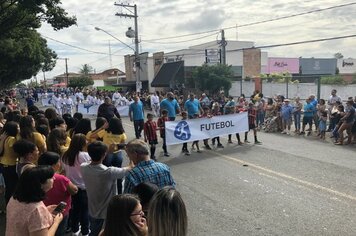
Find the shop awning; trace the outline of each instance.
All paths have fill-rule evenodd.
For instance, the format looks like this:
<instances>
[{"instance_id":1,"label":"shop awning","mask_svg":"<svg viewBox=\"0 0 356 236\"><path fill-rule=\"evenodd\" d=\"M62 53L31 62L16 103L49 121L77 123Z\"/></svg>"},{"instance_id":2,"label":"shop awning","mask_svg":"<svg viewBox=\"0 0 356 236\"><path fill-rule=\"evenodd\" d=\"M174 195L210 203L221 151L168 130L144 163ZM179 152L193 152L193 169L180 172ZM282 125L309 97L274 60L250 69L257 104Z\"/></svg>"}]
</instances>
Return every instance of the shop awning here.
<instances>
[{"instance_id":1,"label":"shop awning","mask_svg":"<svg viewBox=\"0 0 356 236\"><path fill-rule=\"evenodd\" d=\"M175 62L169 62L162 65L162 66L155 77L151 83L152 88L153 87L170 87L172 79L174 81L177 75L183 74L178 72L182 72L184 68L184 62L182 61L177 61Z\"/></svg>"}]
</instances>

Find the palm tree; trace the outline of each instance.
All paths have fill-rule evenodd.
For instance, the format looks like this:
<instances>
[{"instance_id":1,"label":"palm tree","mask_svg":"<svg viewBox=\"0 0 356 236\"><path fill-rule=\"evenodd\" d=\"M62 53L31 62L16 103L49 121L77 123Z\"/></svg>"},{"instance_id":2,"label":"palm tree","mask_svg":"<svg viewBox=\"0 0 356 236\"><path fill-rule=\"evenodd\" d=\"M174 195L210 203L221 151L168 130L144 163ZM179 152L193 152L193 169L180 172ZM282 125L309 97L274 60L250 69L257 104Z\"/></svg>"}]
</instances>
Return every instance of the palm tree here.
<instances>
[{"instance_id":1,"label":"palm tree","mask_svg":"<svg viewBox=\"0 0 356 236\"><path fill-rule=\"evenodd\" d=\"M89 64L85 64L81 66L83 67L80 69L80 73L85 74L83 75L87 75L94 70L93 69Z\"/></svg>"}]
</instances>

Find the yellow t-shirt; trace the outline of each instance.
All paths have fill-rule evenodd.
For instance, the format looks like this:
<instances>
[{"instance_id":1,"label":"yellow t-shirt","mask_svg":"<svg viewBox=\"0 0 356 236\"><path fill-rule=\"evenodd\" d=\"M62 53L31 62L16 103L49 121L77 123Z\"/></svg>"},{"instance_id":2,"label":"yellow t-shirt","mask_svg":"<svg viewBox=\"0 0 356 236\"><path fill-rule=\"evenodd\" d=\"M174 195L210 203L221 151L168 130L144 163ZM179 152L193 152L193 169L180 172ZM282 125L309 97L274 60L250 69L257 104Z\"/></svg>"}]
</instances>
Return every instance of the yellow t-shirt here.
<instances>
[{"instance_id":1,"label":"yellow t-shirt","mask_svg":"<svg viewBox=\"0 0 356 236\"><path fill-rule=\"evenodd\" d=\"M46 151L46 143L44 137L42 136L43 135L37 132L34 132L33 135L34 139L34 143L38 148L41 154L42 153Z\"/></svg>"},{"instance_id":2,"label":"yellow t-shirt","mask_svg":"<svg viewBox=\"0 0 356 236\"><path fill-rule=\"evenodd\" d=\"M4 147L4 153L2 157L0 157L0 163L4 165L12 166L16 165L18 157L19 157L17 153L15 153L13 148L13 144L17 141L15 137L10 136L5 140Z\"/></svg>"},{"instance_id":3,"label":"yellow t-shirt","mask_svg":"<svg viewBox=\"0 0 356 236\"><path fill-rule=\"evenodd\" d=\"M92 136L93 131L89 131L86 136L86 138L89 144L90 143L91 143L97 140L96 138L90 138L91 134ZM100 130L97 134L99 138L103 138L104 135L106 131L104 130Z\"/></svg>"},{"instance_id":4,"label":"yellow t-shirt","mask_svg":"<svg viewBox=\"0 0 356 236\"><path fill-rule=\"evenodd\" d=\"M102 138L103 138L103 143L107 145L108 147L112 144L117 144L124 143L126 141L127 137L125 133L119 135L117 134L113 134L108 132L104 130ZM117 148L114 149L117 150Z\"/></svg>"},{"instance_id":5,"label":"yellow t-shirt","mask_svg":"<svg viewBox=\"0 0 356 236\"><path fill-rule=\"evenodd\" d=\"M64 146L68 148L71 142L71 139L67 134L66 143Z\"/></svg>"},{"instance_id":6,"label":"yellow t-shirt","mask_svg":"<svg viewBox=\"0 0 356 236\"><path fill-rule=\"evenodd\" d=\"M39 150L40 153L44 153L46 150L46 141L43 135L38 132L34 132L32 133L33 135L33 140L27 140L35 144ZM22 139L20 135L18 135L17 137L17 141L18 140Z\"/></svg>"}]
</instances>

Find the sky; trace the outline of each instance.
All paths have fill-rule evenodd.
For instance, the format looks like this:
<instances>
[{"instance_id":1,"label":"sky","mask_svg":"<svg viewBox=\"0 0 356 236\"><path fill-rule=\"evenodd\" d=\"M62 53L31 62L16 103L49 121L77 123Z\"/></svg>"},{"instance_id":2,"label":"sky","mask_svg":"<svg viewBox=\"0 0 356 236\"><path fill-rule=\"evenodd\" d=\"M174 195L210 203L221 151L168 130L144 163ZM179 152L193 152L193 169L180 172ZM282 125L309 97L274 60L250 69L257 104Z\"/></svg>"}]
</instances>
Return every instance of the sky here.
<instances>
[{"instance_id":1,"label":"sky","mask_svg":"<svg viewBox=\"0 0 356 236\"><path fill-rule=\"evenodd\" d=\"M356 13L356 4L348 6L261 24L246 26L242 25L296 14L354 2L337 0L292 0L276 0L272 1L262 0L197 0L193 1L181 0L144 0L136 1L128 0L120 3L137 5L138 17L138 28L140 44L140 52L149 52L151 57L154 52L163 51L167 53L192 46L221 39L220 29L225 28L225 40L254 41L256 46L262 46L356 34L356 22L354 17ZM124 55L133 54L133 50L125 45L135 46L133 40L124 36L129 26L134 28L134 19L115 16L116 13L133 14L126 9L114 5L115 1L107 0L88 0L84 1L70 0L62 0L62 6L69 14L77 16L77 25L55 32L50 26L44 23L39 31L43 37L47 37L48 46L56 52L59 58L68 58L68 72L79 72L83 64L89 64L98 73L110 68L109 47L111 50L111 66L124 71ZM346 39L291 46L264 49L270 57L316 57L329 58L339 51L346 58L356 58L356 37ZM45 78L49 78L65 72L65 61L60 59L53 71L47 73ZM113 35L116 39L102 31L98 31L93 28L98 27ZM194 34L186 37L176 37L187 34ZM79 47L93 52L80 50L75 47ZM202 35L196 33L211 31ZM127 45L121 44L117 39L125 43ZM37 78L42 79L40 74Z\"/></svg>"}]
</instances>

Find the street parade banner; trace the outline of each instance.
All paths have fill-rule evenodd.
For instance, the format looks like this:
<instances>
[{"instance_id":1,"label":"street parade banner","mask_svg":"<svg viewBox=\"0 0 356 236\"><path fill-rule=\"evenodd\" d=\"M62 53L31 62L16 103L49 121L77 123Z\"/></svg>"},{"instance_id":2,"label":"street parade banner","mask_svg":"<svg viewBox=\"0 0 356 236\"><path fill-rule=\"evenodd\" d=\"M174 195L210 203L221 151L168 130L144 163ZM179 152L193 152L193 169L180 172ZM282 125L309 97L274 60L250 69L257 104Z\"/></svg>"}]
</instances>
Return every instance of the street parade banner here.
<instances>
[{"instance_id":1,"label":"street parade banner","mask_svg":"<svg viewBox=\"0 0 356 236\"><path fill-rule=\"evenodd\" d=\"M99 105L88 105L80 103L78 107L78 112L83 113L81 114L93 115L97 115L97 113ZM116 108L118 111L121 117L128 117L129 115L129 106L116 106Z\"/></svg>"},{"instance_id":2,"label":"street parade banner","mask_svg":"<svg viewBox=\"0 0 356 236\"><path fill-rule=\"evenodd\" d=\"M225 115L218 116L214 116L210 118L201 118L188 120L174 121L169 121L165 122L165 129L166 141L167 145L177 144L216 137L230 134L241 133L245 132L249 130L248 123L248 115L247 111L242 113Z\"/></svg>"}]
</instances>

